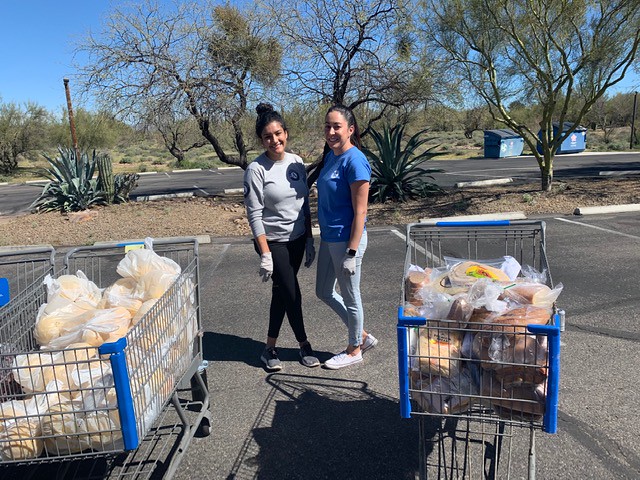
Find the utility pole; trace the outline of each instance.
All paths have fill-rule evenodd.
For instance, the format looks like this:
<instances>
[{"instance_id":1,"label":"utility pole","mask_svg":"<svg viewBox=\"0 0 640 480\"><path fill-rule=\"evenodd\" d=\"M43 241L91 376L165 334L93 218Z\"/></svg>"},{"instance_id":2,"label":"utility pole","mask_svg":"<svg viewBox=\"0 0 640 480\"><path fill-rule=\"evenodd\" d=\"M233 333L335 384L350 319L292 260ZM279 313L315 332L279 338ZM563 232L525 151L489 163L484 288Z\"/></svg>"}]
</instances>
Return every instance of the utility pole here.
<instances>
[{"instance_id":1,"label":"utility pole","mask_svg":"<svg viewBox=\"0 0 640 480\"><path fill-rule=\"evenodd\" d=\"M76 135L75 125L73 112L70 93L69 86L69 79L65 78L64 77L63 81L65 89L67 104L70 126L72 141L76 156L76 163L80 158L78 148L77 136Z\"/></svg>"},{"instance_id":2,"label":"utility pole","mask_svg":"<svg viewBox=\"0 0 640 480\"><path fill-rule=\"evenodd\" d=\"M635 124L636 113L637 101L637 97L638 93L637 90L634 94L633 110L632 117L631 125L630 142L630 149L634 149Z\"/></svg>"}]
</instances>

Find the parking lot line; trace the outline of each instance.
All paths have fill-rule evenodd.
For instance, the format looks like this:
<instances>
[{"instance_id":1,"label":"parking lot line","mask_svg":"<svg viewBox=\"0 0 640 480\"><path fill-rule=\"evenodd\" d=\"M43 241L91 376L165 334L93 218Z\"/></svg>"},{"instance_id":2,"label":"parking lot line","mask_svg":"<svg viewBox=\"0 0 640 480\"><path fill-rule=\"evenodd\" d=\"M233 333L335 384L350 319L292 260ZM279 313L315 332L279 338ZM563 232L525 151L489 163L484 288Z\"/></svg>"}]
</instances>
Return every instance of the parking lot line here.
<instances>
[{"instance_id":1,"label":"parking lot line","mask_svg":"<svg viewBox=\"0 0 640 480\"><path fill-rule=\"evenodd\" d=\"M591 228L618 235L635 239L640 239L640 236L633 235L621 232L592 225L584 223L566 219L558 217L554 219L561 221L574 224Z\"/></svg>"}]
</instances>

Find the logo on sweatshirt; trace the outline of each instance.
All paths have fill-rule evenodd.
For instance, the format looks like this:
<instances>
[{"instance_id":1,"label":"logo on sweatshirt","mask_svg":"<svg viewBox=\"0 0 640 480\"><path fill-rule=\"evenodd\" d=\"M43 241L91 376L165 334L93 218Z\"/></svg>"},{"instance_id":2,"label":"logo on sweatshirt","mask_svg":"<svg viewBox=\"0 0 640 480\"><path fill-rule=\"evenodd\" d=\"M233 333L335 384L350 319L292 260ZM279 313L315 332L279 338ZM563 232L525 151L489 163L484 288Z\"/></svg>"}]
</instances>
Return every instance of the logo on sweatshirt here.
<instances>
[{"instance_id":1,"label":"logo on sweatshirt","mask_svg":"<svg viewBox=\"0 0 640 480\"><path fill-rule=\"evenodd\" d=\"M300 179L300 176L298 172L293 170L289 172L289 177L291 181L296 182Z\"/></svg>"}]
</instances>

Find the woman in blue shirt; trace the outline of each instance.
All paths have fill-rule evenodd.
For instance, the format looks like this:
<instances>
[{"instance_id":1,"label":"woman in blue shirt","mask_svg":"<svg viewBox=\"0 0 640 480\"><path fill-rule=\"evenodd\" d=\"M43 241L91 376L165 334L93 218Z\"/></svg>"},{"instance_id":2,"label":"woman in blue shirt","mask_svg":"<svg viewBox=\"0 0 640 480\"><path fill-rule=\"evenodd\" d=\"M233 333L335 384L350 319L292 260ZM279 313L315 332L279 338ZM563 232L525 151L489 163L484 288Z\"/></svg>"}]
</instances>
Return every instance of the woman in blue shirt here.
<instances>
[{"instance_id":1,"label":"woman in blue shirt","mask_svg":"<svg viewBox=\"0 0 640 480\"><path fill-rule=\"evenodd\" d=\"M348 328L348 344L345 350L325 362L326 368L339 369L362 361L362 354L376 345L379 341L363 329L364 316L360 291L361 265L368 241L365 227L371 171L368 161L359 148L360 142L358 126L352 111L345 106L335 105L328 110L325 119L325 140L330 149L324 160L324 164L317 179L318 201L318 216L321 238L318 256L316 286L316 295L336 312ZM335 289L337 283L340 288L340 295Z\"/></svg>"}]
</instances>

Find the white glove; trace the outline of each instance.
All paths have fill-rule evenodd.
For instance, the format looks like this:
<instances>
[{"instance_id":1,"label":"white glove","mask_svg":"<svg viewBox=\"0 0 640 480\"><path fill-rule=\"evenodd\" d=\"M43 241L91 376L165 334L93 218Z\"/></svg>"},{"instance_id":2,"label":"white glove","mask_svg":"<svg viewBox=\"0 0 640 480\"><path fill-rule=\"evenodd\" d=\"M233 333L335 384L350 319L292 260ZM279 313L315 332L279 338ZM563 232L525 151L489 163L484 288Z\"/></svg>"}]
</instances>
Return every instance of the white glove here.
<instances>
[{"instance_id":1,"label":"white glove","mask_svg":"<svg viewBox=\"0 0 640 480\"><path fill-rule=\"evenodd\" d=\"M261 260L259 273L262 277L262 281L264 282L268 281L271 277L273 273L273 266L272 253L268 252L261 254Z\"/></svg>"},{"instance_id":2,"label":"white glove","mask_svg":"<svg viewBox=\"0 0 640 480\"><path fill-rule=\"evenodd\" d=\"M355 275L356 271L356 256L351 256L345 253L342 262L342 271L343 275L347 276L351 276Z\"/></svg>"},{"instance_id":3,"label":"white glove","mask_svg":"<svg viewBox=\"0 0 640 480\"><path fill-rule=\"evenodd\" d=\"M309 237L306 239L305 256L305 261L304 266L308 268L311 266L315 258L316 254L313 237Z\"/></svg>"}]
</instances>

